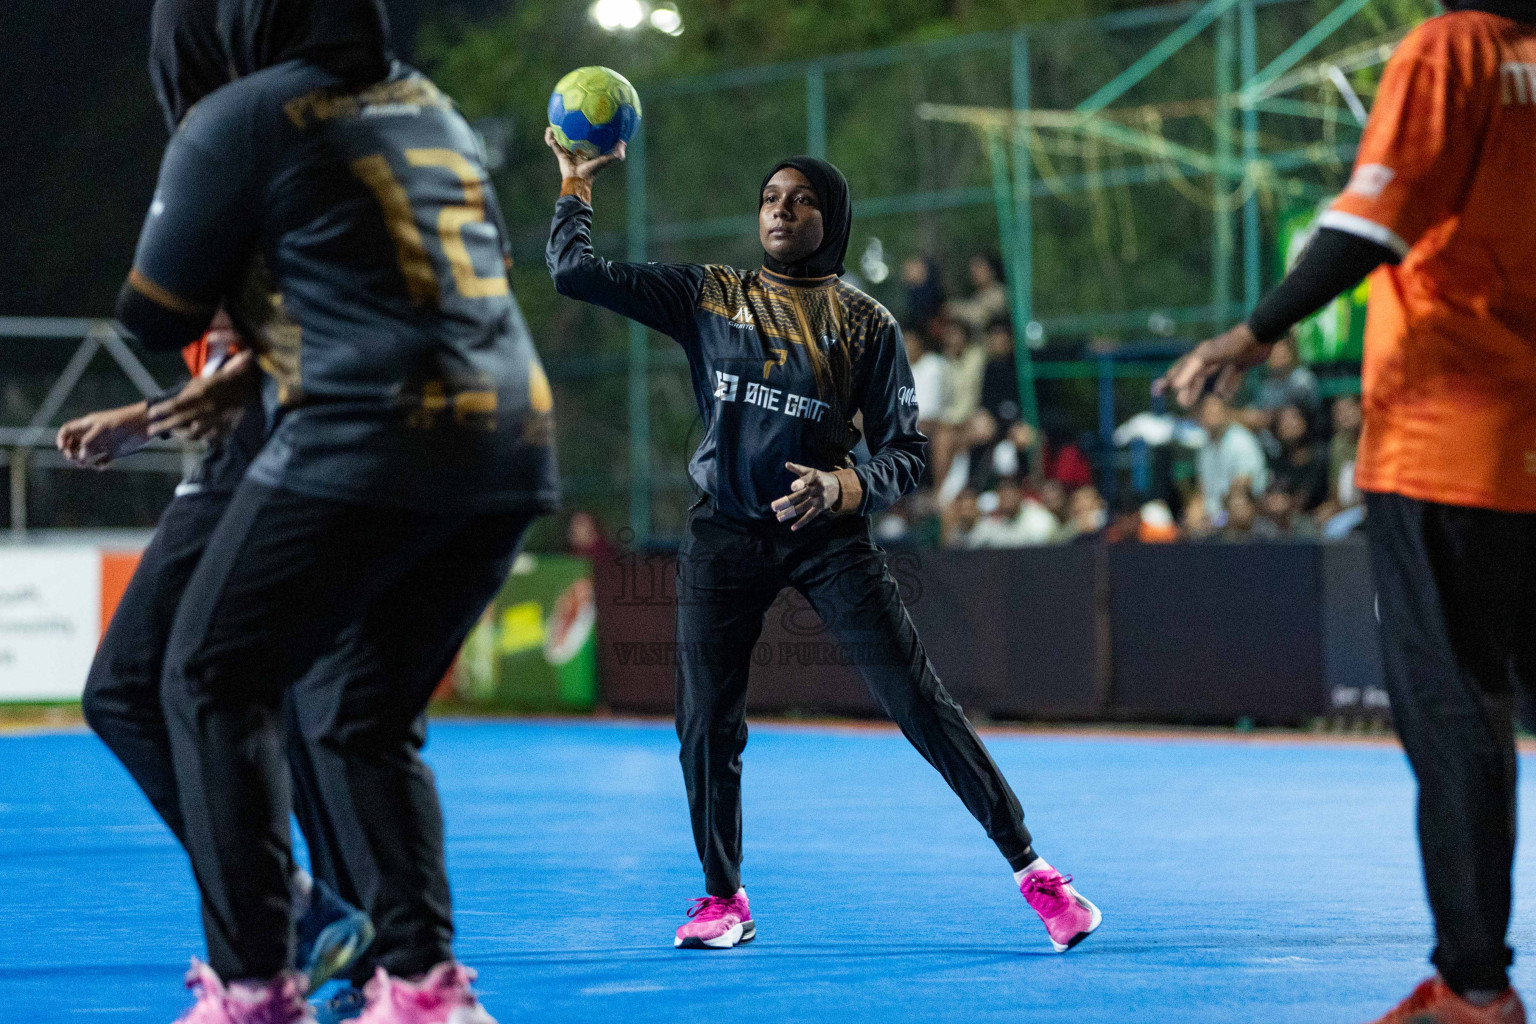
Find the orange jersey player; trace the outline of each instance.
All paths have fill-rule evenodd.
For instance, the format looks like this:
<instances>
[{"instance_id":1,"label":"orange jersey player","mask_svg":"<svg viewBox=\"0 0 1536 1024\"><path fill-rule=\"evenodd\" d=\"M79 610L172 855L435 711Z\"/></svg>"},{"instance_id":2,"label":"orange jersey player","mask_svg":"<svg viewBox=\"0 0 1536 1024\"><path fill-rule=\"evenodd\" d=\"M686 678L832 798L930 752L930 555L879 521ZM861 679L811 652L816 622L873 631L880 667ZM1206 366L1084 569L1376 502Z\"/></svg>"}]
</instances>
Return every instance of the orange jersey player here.
<instances>
[{"instance_id":1,"label":"orange jersey player","mask_svg":"<svg viewBox=\"0 0 1536 1024\"><path fill-rule=\"evenodd\" d=\"M1316 236L1285 281L1260 303L1247 323L1201 345L1159 383L1190 405L1209 384L1226 391L1290 327L1372 272L1363 375L1364 430L1357 459L1357 482L1364 494L1385 668L1394 720L1419 783L1419 836L1438 942L1432 960L1439 970L1378 1024L1525 1024L1524 1008L1508 981L1516 764L1511 720L1517 685L1536 690L1536 632L1530 628L1536 612L1536 0L1463 0L1407 37L1387 66L1348 187L1321 219Z\"/></svg>"}]
</instances>

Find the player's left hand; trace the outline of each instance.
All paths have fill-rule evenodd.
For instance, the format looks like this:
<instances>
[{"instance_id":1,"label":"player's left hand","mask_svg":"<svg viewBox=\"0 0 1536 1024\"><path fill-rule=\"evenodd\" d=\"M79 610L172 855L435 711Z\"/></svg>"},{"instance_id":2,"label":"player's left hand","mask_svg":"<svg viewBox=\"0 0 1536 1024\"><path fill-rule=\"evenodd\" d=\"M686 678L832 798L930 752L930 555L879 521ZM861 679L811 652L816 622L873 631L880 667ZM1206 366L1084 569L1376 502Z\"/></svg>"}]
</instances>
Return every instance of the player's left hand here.
<instances>
[{"instance_id":1,"label":"player's left hand","mask_svg":"<svg viewBox=\"0 0 1536 1024\"><path fill-rule=\"evenodd\" d=\"M224 434L237 422L241 410L255 396L260 374L251 351L243 351L236 354L211 374L193 379L176 395L151 407L148 412L148 433L158 436L169 434L185 440L212 440Z\"/></svg>"},{"instance_id":2,"label":"player's left hand","mask_svg":"<svg viewBox=\"0 0 1536 1024\"><path fill-rule=\"evenodd\" d=\"M1268 358L1272 345L1261 343L1246 324L1240 324L1218 336L1204 342L1175 363L1153 386L1153 393L1159 395L1171 392L1182 407L1189 408L1199 400L1208 386L1224 398L1230 398L1241 384L1243 373Z\"/></svg>"},{"instance_id":3,"label":"player's left hand","mask_svg":"<svg viewBox=\"0 0 1536 1024\"><path fill-rule=\"evenodd\" d=\"M841 497L841 483L835 474L800 465L792 462L787 462L786 467L798 476L791 486L791 493L774 501L771 506L779 522L795 520L791 526L791 531L798 531L822 513L835 507Z\"/></svg>"}]
</instances>

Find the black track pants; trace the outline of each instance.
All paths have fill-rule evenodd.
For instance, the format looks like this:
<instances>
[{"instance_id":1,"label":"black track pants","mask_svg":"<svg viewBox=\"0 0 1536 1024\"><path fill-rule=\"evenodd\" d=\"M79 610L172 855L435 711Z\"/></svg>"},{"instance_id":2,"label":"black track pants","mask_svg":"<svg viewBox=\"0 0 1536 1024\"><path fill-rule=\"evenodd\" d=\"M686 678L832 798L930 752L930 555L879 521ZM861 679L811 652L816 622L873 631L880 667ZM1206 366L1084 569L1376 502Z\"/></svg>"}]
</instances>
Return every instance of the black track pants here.
<instances>
[{"instance_id":1,"label":"black track pants","mask_svg":"<svg viewBox=\"0 0 1536 1024\"><path fill-rule=\"evenodd\" d=\"M767 610L784 586L792 586L806 598L859 670L878 703L918 751L944 778L1015 869L1034 859L1019 802L967 719L936 677L865 517L847 517L816 522L797 534L777 523L744 523L721 516L707 500L690 513L678 563L678 618L677 729L695 839L709 895L730 896L740 887L742 817L740 789L741 756L747 741L745 709L749 667Z\"/></svg>"},{"instance_id":2,"label":"black track pants","mask_svg":"<svg viewBox=\"0 0 1536 1024\"><path fill-rule=\"evenodd\" d=\"M325 500L246 481L214 531L178 609L167 652L162 691L189 854L201 892L210 965L223 979L271 977L290 962L293 939L286 872L292 795L282 722L284 696L290 694L323 801L339 820L357 825L333 836L342 872L377 928L375 960L395 975L412 976L451 956L451 905L443 857L443 826L432 774L418 755L425 737L420 714L476 619L505 579L518 542L532 517L528 513L435 514ZM346 679L345 687L300 685L306 679Z\"/></svg>"},{"instance_id":3,"label":"black track pants","mask_svg":"<svg viewBox=\"0 0 1536 1024\"><path fill-rule=\"evenodd\" d=\"M1517 686L1535 683L1528 673L1536 647L1536 515L1506 513L1422 502L1390 494L1368 494L1366 519L1378 597L1385 668L1395 724L1419 783L1418 824L1427 888L1439 941L1432 960L1454 990L1504 988L1513 954L1505 942L1511 907L1511 876L1515 843L1516 756L1512 725Z\"/></svg>"},{"instance_id":4,"label":"black track pants","mask_svg":"<svg viewBox=\"0 0 1536 1024\"><path fill-rule=\"evenodd\" d=\"M82 713L91 727L123 764L177 839L184 844L185 835L160 692L160 681L165 649L179 602L209 538L229 504L229 494L203 493L176 497L166 509L103 637L88 676L82 700ZM318 804L318 788L297 727L287 733L294 777L295 813L309 846L314 874L337 888L339 880L332 866L336 858L325 840L331 829L320 827L325 818Z\"/></svg>"}]
</instances>

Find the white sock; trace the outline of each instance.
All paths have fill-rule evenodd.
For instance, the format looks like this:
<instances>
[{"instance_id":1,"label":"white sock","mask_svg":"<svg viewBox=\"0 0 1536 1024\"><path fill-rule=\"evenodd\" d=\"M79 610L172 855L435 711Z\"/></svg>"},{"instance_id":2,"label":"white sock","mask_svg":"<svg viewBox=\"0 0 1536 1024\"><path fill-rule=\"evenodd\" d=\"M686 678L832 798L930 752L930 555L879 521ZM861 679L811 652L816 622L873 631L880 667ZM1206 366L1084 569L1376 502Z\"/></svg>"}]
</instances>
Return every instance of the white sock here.
<instances>
[{"instance_id":1,"label":"white sock","mask_svg":"<svg viewBox=\"0 0 1536 1024\"><path fill-rule=\"evenodd\" d=\"M1043 857L1037 857L1037 859L1024 868L1013 873L1016 885L1021 885L1026 876L1037 872L1055 870L1045 860Z\"/></svg>"}]
</instances>

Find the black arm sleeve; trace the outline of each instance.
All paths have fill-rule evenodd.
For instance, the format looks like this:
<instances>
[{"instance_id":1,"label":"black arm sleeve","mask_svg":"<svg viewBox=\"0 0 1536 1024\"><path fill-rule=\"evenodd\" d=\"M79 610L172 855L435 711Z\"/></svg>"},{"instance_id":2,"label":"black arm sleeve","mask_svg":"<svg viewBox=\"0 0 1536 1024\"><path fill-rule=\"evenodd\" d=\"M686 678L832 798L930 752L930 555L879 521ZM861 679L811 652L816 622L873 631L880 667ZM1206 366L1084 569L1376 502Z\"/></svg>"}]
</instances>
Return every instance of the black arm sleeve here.
<instances>
[{"instance_id":1,"label":"black arm sleeve","mask_svg":"<svg viewBox=\"0 0 1536 1024\"><path fill-rule=\"evenodd\" d=\"M212 109L195 111L167 147L150 211L143 225L131 273L119 296L115 314L125 336L154 351L174 351L199 338L217 308L250 260L261 216L261 201L250 154L249 127L243 120L227 116L215 103Z\"/></svg>"},{"instance_id":2,"label":"black arm sleeve","mask_svg":"<svg viewBox=\"0 0 1536 1024\"><path fill-rule=\"evenodd\" d=\"M862 413L867 444L872 454L871 460L855 469L863 488L863 500L857 512L867 515L882 511L916 488L924 471L927 439L917 428L918 414L913 379L900 329L893 319L887 319L872 343L861 393L857 397L858 408Z\"/></svg>"},{"instance_id":3,"label":"black arm sleeve","mask_svg":"<svg viewBox=\"0 0 1536 1024\"><path fill-rule=\"evenodd\" d=\"M558 294L599 305L683 342L696 312L704 278L704 269L698 265L612 262L595 255L590 238L592 207L576 196L563 196L558 200L546 252L546 261Z\"/></svg>"},{"instance_id":4,"label":"black arm sleeve","mask_svg":"<svg viewBox=\"0 0 1536 1024\"><path fill-rule=\"evenodd\" d=\"M1285 279L1258 303L1247 323L1261 343L1272 344L1298 323L1356 285L1367 275L1383 263L1397 263L1399 258L1391 249L1356 235L1326 227L1319 229Z\"/></svg>"}]
</instances>

